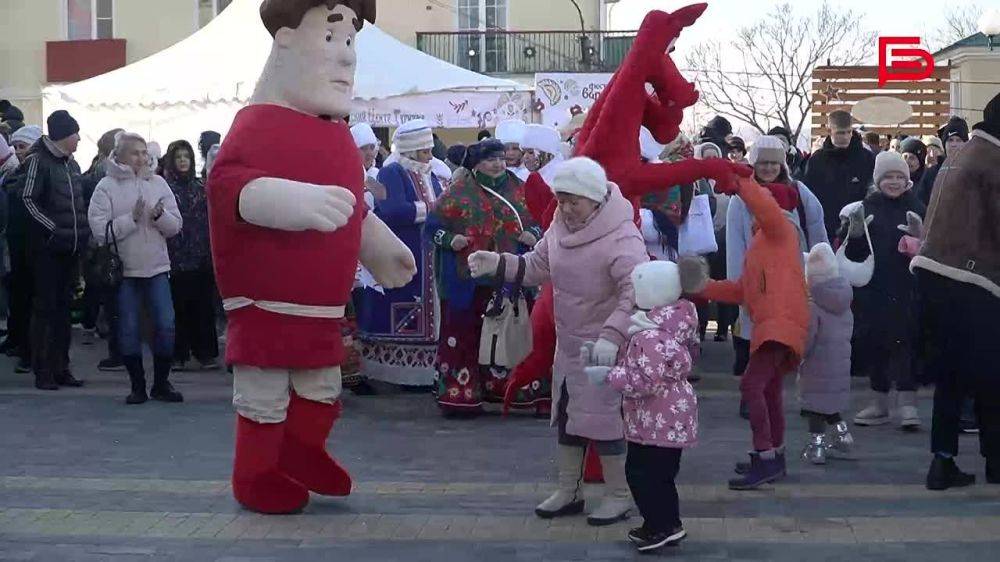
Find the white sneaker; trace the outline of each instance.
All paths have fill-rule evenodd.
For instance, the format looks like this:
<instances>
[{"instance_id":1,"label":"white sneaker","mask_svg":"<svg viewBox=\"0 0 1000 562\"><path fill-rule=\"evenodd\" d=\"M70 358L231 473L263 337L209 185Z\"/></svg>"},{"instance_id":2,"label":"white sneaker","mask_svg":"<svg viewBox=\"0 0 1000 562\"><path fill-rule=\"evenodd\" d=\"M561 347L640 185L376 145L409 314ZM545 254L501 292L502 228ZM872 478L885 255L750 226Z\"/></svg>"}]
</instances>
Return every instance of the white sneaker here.
<instances>
[{"instance_id":1,"label":"white sneaker","mask_svg":"<svg viewBox=\"0 0 1000 562\"><path fill-rule=\"evenodd\" d=\"M900 422L900 428L905 431L915 432L919 430L921 426L921 421L919 417L918 411L915 406L903 406L899 408Z\"/></svg>"},{"instance_id":2,"label":"white sneaker","mask_svg":"<svg viewBox=\"0 0 1000 562\"><path fill-rule=\"evenodd\" d=\"M889 403L889 398L887 393L873 393L873 400L871 405L860 412L854 417L854 424L861 426L871 426L884 425L890 421Z\"/></svg>"}]
</instances>

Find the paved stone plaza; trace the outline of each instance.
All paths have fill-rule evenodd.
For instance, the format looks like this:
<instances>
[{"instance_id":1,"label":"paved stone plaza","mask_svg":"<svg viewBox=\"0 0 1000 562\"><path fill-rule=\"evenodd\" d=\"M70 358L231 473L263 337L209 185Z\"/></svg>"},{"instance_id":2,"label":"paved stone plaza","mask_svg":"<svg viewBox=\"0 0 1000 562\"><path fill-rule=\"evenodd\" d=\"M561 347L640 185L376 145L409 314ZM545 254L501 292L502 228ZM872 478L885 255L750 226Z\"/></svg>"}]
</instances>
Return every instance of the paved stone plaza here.
<instances>
[{"instance_id":1,"label":"paved stone plaza","mask_svg":"<svg viewBox=\"0 0 1000 562\"><path fill-rule=\"evenodd\" d=\"M96 373L102 346L75 346L73 356L76 375L89 381L85 389L36 392L30 376L13 374L13 361L0 359L0 561L193 561L202 562L329 561L406 561L623 560L639 558L624 541L627 524L597 530L580 517L546 522L533 517L532 508L551 491L555 438L547 422L523 415L507 418L491 415L470 421L442 420L428 394L388 392L372 397L345 396L345 418L338 427L330 446L357 479L355 494L345 499L315 498L302 516L266 517L244 512L230 496L228 484L234 426L229 377L223 372L178 374L174 382L188 400L179 406L156 403L125 407L126 375ZM812 467L792 459L788 479L761 492L730 492L724 485L749 442L749 428L735 413L738 401L737 381L728 375L729 354L725 346L709 343L703 360L704 380L698 384L702 430L700 447L685 454L680 475L682 512L690 539L661 557L688 560L830 560L933 561L996 560L1000 541L1000 485L932 494L923 488L929 433L904 434L893 427L854 429L862 460ZM795 414L794 385L788 387L789 447L797 450L805 440L803 420ZM963 438L960 465L984 478L975 438ZM923 394L921 415L929 425L930 398ZM856 380L855 407L863 400L865 385Z\"/></svg>"}]
</instances>

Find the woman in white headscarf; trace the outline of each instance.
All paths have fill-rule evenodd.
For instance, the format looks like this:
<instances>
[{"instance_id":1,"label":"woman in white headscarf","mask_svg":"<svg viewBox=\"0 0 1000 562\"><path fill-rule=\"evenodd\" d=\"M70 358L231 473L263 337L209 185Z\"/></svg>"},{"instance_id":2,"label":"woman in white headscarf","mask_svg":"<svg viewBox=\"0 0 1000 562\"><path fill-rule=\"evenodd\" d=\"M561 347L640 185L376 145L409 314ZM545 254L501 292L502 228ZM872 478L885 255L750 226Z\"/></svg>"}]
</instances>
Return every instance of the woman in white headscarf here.
<instances>
[{"instance_id":1,"label":"woman in white headscarf","mask_svg":"<svg viewBox=\"0 0 1000 562\"><path fill-rule=\"evenodd\" d=\"M385 199L375 201L375 212L410 249L416 259L418 273L408 285L399 289L385 290L376 286L365 287L359 303L358 318L362 344L363 370L368 377L395 384L410 386L428 386L433 383L438 324L438 297L435 290L433 263L433 245L426 239L423 227L429 211L442 193L442 187L432 168L434 140L432 128L423 120L413 120L399 127L393 138L395 158L378 172L378 181L386 190Z\"/></svg>"}]
</instances>

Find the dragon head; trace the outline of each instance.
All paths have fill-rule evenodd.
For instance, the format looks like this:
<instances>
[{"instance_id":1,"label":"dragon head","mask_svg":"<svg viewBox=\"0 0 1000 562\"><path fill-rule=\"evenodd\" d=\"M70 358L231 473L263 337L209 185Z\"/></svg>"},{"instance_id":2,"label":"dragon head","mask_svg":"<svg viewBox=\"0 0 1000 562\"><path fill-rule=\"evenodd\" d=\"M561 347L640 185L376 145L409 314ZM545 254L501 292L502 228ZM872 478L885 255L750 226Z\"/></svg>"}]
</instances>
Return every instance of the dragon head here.
<instances>
[{"instance_id":1,"label":"dragon head","mask_svg":"<svg viewBox=\"0 0 1000 562\"><path fill-rule=\"evenodd\" d=\"M654 93L650 95L644 115L643 122L660 143L669 143L677 137L683 117L683 111L697 102L699 95L694 84L682 75L670 55L682 30L694 24L707 8L707 4L702 3L684 7L672 13L656 10L647 14L641 26L633 49L638 49L637 53L652 62L646 78Z\"/></svg>"}]
</instances>

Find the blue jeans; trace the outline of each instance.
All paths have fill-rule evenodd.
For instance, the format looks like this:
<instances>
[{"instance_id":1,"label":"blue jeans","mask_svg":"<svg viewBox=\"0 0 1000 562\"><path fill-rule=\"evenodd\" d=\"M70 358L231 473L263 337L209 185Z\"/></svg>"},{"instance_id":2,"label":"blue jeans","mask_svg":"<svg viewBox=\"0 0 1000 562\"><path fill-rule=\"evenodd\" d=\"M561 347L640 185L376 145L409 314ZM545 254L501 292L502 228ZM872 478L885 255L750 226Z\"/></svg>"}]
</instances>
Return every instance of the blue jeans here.
<instances>
[{"instance_id":1,"label":"blue jeans","mask_svg":"<svg viewBox=\"0 0 1000 562\"><path fill-rule=\"evenodd\" d=\"M154 326L153 354L157 357L174 357L175 324L174 311L168 274L164 273L151 278L124 278L118 290L119 322L119 341L120 351L123 357L142 356L142 337L140 323L140 307L145 306Z\"/></svg>"}]
</instances>

